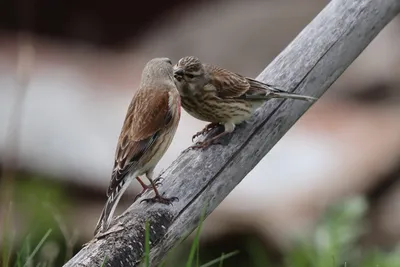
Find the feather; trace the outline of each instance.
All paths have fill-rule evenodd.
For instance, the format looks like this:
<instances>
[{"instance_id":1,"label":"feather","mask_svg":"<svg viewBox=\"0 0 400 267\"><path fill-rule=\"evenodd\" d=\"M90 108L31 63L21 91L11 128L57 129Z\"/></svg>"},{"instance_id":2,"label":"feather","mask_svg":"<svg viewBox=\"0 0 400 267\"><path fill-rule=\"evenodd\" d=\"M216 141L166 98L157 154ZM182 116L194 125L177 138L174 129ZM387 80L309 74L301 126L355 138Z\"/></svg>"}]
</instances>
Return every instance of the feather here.
<instances>
[{"instance_id":1,"label":"feather","mask_svg":"<svg viewBox=\"0 0 400 267\"><path fill-rule=\"evenodd\" d=\"M158 137L160 130L170 123L172 116L169 106L169 95L167 91L151 90L140 90L133 100L129 108L120 136L116 151L113 172L110 184L106 196L110 196L115 190L120 182L132 169L137 168L137 165L143 156L149 149Z\"/></svg>"},{"instance_id":2,"label":"feather","mask_svg":"<svg viewBox=\"0 0 400 267\"><path fill-rule=\"evenodd\" d=\"M142 162L143 158L147 158L147 153L151 153L152 146L159 137L163 129L171 124L173 116L169 101L169 94L167 90L152 90L143 88L138 90L131 103L128 109L120 135L115 154L115 160L110 183L107 192L107 201L95 229L95 235L101 227L104 231L108 226L109 222L122 195L136 175L140 175L137 171L147 162Z\"/></svg>"},{"instance_id":3,"label":"feather","mask_svg":"<svg viewBox=\"0 0 400 267\"><path fill-rule=\"evenodd\" d=\"M222 68L207 64L204 64L204 67L207 73L212 73L210 82L216 89L218 97L223 98L233 98L238 97L246 93L250 86L248 82L245 77Z\"/></svg>"},{"instance_id":4,"label":"feather","mask_svg":"<svg viewBox=\"0 0 400 267\"><path fill-rule=\"evenodd\" d=\"M245 77L249 83L250 87L246 94L242 95L240 98L251 100L267 100L273 98L288 98L302 100L311 102L316 101L316 98L312 97L289 92L277 87L269 84L263 83L254 79L249 78Z\"/></svg>"}]
</instances>

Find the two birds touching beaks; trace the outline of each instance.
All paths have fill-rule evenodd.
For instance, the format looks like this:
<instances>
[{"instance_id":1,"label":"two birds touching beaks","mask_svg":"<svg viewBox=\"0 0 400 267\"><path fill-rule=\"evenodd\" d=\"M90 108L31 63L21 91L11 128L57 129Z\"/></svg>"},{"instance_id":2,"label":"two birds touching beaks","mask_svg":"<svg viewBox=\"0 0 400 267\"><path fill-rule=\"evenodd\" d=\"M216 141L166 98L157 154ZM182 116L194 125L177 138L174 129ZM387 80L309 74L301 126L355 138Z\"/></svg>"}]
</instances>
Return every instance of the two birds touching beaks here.
<instances>
[{"instance_id":1,"label":"two birds touching beaks","mask_svg":"<svg viewBox=\"0 0 400 267\"><path fill-rule=\"evenodd\" d=\"M250 118L254 111L258 108L267 100L274 98L289 98L314 102L314 97L290 93L272 86L216 66L202 63L197 57L189 56L180 59L174 66L169 58L154 58L147 63L143 70L139 87L131 101L122 127L115 153L115 160L110 182L107 192L107 201L95 229L95 235L107 230L118 202L132 180L136 179L142 185L142 191L137 198L149 189L154 190L155 196L141 201L169 204L178 199L174 197L168 198L160 195L157 189L158 181L153 179L153 173L154 169L170 145L177 129L181 113L181 105L192 117L211 123L195 136L205 133L221 124L225 130L221 133L200 143L195 144L192 148L205 148L212 144L218 138L234 131L236 125ZM141 179L142 174L146 176L151 185L146 185Z\"/></svg>"}]
</instances>

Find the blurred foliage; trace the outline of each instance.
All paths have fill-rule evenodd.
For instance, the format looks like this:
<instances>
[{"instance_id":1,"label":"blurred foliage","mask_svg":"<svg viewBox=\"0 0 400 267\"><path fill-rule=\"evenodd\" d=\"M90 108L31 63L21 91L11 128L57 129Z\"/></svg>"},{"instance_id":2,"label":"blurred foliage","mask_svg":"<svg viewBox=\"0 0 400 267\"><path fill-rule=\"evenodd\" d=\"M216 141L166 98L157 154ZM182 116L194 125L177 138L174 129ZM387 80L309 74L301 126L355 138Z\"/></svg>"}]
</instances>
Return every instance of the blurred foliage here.
<instances>
[{"instance_id":1,"label":"blurred foliage","mask_svg":"<svg viewBox=\"0 0 400 267\"><path fill-rule=\"evenodd\" d=\"M400 266L400 250L397 248L390 252L385 252L377 250L372 251L361 246L358 241L362 234L367 230L362 220L364 215L367 210L367 204L363 198L357 197L340 203L329 208L317 227L314 234L309 242L302 241L297 243L292 251L285 256L284 266L291 267L313 267L332 266L387 267L391 267Z\"/></svg>"},{"instance_id":2,"label":"blurred foliage","mask_svg":"<svg viewBox=\"0 0 400 267\"><path fill-rule=\"evenodd\" d=\"M36 266L39 262L49 264L46 266L61 266L66 259L66 252L68 251L66 239L73 237L67 236L61 231L62 226L65 230L67 224L63 215L69 214L70 208L66 190L61 185L43 177L19 175L13 179L13 200L10 206L12 210L9 214L7 218L1 218L4 223L4 227L1 227L0 231L2 238L1 242L2 246L2 265L4 266L6 256L10 259L9 266L24 266L25 262L34 254L32 266ZM36 247L38 251L35 252Z\"/></svg>"},{"instance_id":3,"label":"blurred foliage","mask_svg":"<svg viewBox=\"0 0 400 267\"><path fill-rule=\"evenodd\" d=\"M395 267L400 266L400 246L390 252L384 252L377 249L371 250L364 248L358 243L361 236L367 229L363 222L363 218L368 207L366 201L361 197L355 197L332 206L327 211L318 223L314 232L309 238L303 238L296 241L292 250L285 252L280 259L271 259L259 238L254 237L244 242L240 242L244 245L239 248L240 254L224 261L223 266L228 267L248 266L255 267L346 267L354 266L361 267ZM187 266L186 261L189 250L187 244L182 246L178 251L171 252L166 261L164 267L183 266ZM200 253L200 263L192 266L200 266L209 260L208 254L215 254L215 251L211 251L204 247ZM247 261L244 259L243 254L248 256Z\"/></svg>"},{"instance_id":4,"label":"blurred foliage","mask_svg":"<svg viewBox=\"0 0 400 267\"><path fill-rule=\"evenodd\" d=\"M201 224L196 233L193 240L184 241L170 252L161 266L165 267L190 266L203 267L215 266L232 267L241 266L264 267L343 267L347 266L368 267L393 267L400 266L400 247L386 252L376 249L367 249L361 246L359 242L361 236L367 229L363 222L363 218L368 207L364 199L360 197L355 197L334 205L327 210L318 223L313 234L307 238L301 238L295 242L292 250L284 252L277 257L271 255L260 237L248 235L232 244L224 243L217 246L202 243L200 234ZM59 214L68 214L69 207L68 200L62 187L35 179L29 180L24 179L17 182L13 208L17 211L17 218L7 218L9 228L17 225L16 220L22 219L28 222L29 227L18 233L21 242L17 245L7 233L13 233L13 229L2 229L3 241L8 240L12 245L11 261L7 266L23 266L28 259L33 258L32 266L62 266L66 259L67 252L66 237L54 212L55 208ZM49 202L53 208L48 207ZM2 257L5 257L3 249ZM76 248L80 248L76 243Z\"/></svg>"}]
</instances>

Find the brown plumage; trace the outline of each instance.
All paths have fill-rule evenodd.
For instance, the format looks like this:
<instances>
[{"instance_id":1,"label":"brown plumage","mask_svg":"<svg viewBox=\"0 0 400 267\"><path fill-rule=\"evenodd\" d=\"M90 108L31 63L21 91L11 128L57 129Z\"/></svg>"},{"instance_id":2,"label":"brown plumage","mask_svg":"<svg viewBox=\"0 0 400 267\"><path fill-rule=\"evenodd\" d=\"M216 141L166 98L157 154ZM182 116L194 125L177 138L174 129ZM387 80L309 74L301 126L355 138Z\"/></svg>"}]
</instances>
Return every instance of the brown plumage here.
<instances>
[{"instance_id":1,"label":"brown plumage","mask_svg":"<svg viewBox=\"0 0 400 267\"><path fill-rule=\"evenodd\" d=\"M99 220L95 230L95 236L100 230L105 231L108 227L110 221L117 205L122 195L132 180L136 178L143 187L142 193L148 189L152 188L156 194L155 198L143 200L148 201L159 202L168 204L177 198L164 198L158 192L155 181L152 180L153 172L155 167L168 148L176 131L180 117L180 97L173 79L173 70L171 61L167 58L156 58L149 61L144 68L139 88L133 97L128 109L121 131L115 153L115 160L110 183L107 192L108 199ZM150 186L145 185L138 176L146 175L151 184Z\"/></svg>"},{"instance_id":2,"label":"brown plumage","mask_svg":"<svg viewBox=\"0 0 400 267\"><path fill-rule=\"evenodd\" d=\"M241 75L219 67L208 64L203 64L197 57L189 56L180 59L174 67L174 72L175 82L181 96L182 107L191 115L196 118L203 121L212 122L205 129L193 136L195 137L205 132L219 124L223 124L225 128L224 132L193 147L207 147L214 140L234 130L236 125L250 118L254 111L262 105L267 100L274 98L288 98L309 101L316 101L314 97L299 95L294 93L290 93L275 87Z\"/></svg>"}]
</instances>

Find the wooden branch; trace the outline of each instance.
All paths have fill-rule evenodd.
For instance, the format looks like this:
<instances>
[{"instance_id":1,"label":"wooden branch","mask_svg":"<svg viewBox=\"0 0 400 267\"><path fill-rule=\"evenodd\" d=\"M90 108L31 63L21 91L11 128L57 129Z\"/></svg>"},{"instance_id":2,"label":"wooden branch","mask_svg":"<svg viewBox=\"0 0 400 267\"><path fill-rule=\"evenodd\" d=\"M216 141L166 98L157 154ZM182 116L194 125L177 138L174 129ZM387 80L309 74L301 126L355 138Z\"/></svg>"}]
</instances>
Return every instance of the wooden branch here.
<instances>
[{"instance_id":1,"label":"wooden branch","mask_svg":"<svg viewBox=\"0 0 400 267\"><path fill-rule=\"evenodd\" d=\"M144 246L145 221L149 219L151 248L150 252L151 266L156 266L171 248L176 245L198 226L203 209L207 204L206 215L210 214L233 189L257 164L310 106L309 102L272 100L267 103L247 122L239 126L226 140L230 139L227 146L218 145L210 147L203 151L185 150L162 175L165 179L159 190L169 196L175 196L180 199L171 206L135 202L129 209L116 220L124 225L123 230L117 231L91 243L75 255L65 266L100 266L107 256L106 266L138 266L143 258ZM320 97L356 58L381 30L400 10L400 0L332 0L322 11L268 67L256 78L294 91ZM114 223L113 229L118 229L118 224ZM152 192L143 197L149 197Z\"/></svg>"}]
</instances>

